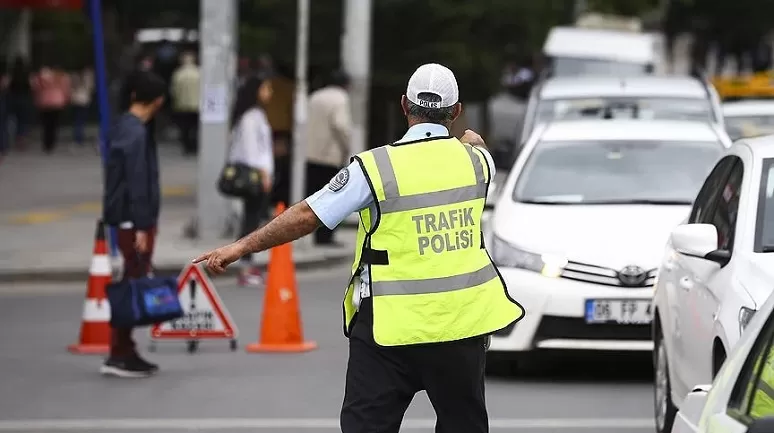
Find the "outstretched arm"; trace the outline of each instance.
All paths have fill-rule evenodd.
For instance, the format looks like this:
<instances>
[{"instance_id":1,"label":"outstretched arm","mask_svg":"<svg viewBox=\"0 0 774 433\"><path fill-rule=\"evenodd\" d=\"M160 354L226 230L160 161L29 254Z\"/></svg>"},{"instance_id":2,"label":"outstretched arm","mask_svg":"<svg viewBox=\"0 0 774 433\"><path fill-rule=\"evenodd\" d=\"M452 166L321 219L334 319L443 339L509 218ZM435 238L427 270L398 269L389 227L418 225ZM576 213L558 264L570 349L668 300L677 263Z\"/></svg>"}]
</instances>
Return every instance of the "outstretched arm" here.
<instances>
[{"instance_id":1,"label":"outstretched arm","mask_svg":"<svg viewBox=\"0 0 774 433\"><path fill-rule=\"evenodd\" d=\"M282 244L296 240L311 233L321 225L321 222L305 200L293 206L269 222L268 224L237 241L243 251L242 255L252 253L260 252Z\"/></svg>"},{"instance_id":2,"label":"outstretched arm","mask_svg":"<svg viewBox=\"0 0 774 433\"><path fill-rule=\"evenodd\" d=\"M352 213L364 208L373 202L368 182L358 162L353 162L348 167L343 169L323 188L305 200L295 205L275 218L265 226L231 244L206 253L194 259L193 263L206 262L207 269L216 274L224 273L226 267L248 253L260 252L285 243L293 241L311 233L323 224L330 229L335 228Z\"/></svg>"},{"instance_id":3,"label":"outstretched arm","mask_svg":"<svg viewBox=\"0 0 774 433\"><path fill-rule=\"evenodd\" d=\"M246 254L260 252L285 243L293 241L313 232L321 223L305 200L298 203L276 217L266 225L237 241L231 244L203 254L193 260L193 264L206 261L207 269L216 274L223 273L227 266Z\"/></svg>"}]
</instances>

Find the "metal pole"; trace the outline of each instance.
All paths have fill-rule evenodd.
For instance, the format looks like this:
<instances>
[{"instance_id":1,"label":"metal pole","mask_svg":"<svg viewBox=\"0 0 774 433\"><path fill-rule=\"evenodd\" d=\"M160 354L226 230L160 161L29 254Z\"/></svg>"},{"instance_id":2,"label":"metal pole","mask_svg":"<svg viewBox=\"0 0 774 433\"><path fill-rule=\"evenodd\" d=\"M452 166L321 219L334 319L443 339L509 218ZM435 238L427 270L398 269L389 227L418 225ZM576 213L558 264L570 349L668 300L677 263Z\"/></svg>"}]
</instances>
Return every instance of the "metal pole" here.
<instances>
[{"instance_id":1,"label":"metal pole","mask_svg":"<svg viewBox=\"0 0 774 433\"><path fill-rule=\"evenodd\" d=\"M199 141L203 144L199 147L198 165L196 234L199 239L218 239L224 234L229 211L228 202L219 193L215 187L227 153L229 132L229 115L233 90L236 36L235 27L235 16L237 12L236 0L201 0L201 16L199 38L201 58L201 88Z\"/></svg>"},{"instance_id":2,"label":"metal pole","mask_svg":"<svg viewBox=\"0 0 774 433\"><path fill-rule=\"evenodd\" d=\"M110 109L108 91L106 63L105 59L104 40L102 21L102 13L101 0L90 0L89 10L92 27L93 39L95 80L100 126L99 130L100 144L100 154L104 167L107 163L109 148L109 138L108 134L110 123ZM109 240L112 257L118 256L117 237L117 231L115 227L109 227Z\"/></svg>"},{"instance_id":3,"label":"metal pole","mask_svg":"<svg viewBox=\"0 0 774 433\"><path fill-rule=\"evenodd\" d=\"M307 81L309 24L310 4L309 0L297 0L297 33L295 87L293 129L292 137L293 143L292 160L291 203L298 203L306 197L305 190L306 161L305 128L307 114L308 96L308 85ZM307 240L302 240L298 245L303 249L309 248L310 244Z\"/></svg>"},{"instance_id":4,"label":"metal pole","mask_svg":"<svg viewBox=\"0 0 774 433\"><path fill-rule=\"evenodd\" d=\"M575 0L574 5L574 19L577 21L580 16L587 11L587 4L586 0Z\"/></svg>"},{"instance_id":5,"label":"metal pole","mask_svg":"<svg viewBox=\"0 0 774 433\"><path fill-rule=\"evenodd\" d=\"M350 146L350 153L355 154L366 150L367 125L369 108L368 97L370 82L371 17L372 13L372 0L347 0L345 4L344 30L341 43L342 63L344 68L351 77L351 87L350 92L352 104L353 128Z\"/></svg>"}]
</instances>

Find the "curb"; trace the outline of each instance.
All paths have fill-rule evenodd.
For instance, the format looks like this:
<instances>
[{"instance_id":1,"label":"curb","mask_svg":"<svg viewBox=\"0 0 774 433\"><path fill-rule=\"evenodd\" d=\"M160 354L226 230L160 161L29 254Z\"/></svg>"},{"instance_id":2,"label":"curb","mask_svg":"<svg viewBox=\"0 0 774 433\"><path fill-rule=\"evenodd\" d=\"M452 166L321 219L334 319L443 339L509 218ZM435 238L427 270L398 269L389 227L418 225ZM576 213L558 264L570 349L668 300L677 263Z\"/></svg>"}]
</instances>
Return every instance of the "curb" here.
<instances>
[{"instance_id":1,"label":"curb","mask_svg":"<svg viewBox=\"0 0 774 433\"><path fill-rule=\"evenodd\" d=\"M20 270L0 271L0 283L58 282L62 283L83 281L87 283L89 276L89 271L86 267L75 269L40 269ZM318 258L295 261L295 267L297 271L314 270L351 262L351 252L331 252ZM161 263L155 268L156 274L179 275L184 267L178 264L165 264ZM237 276L239 267L231 265L222 276ZM268 266L268 262L256 264L259 268L265 271Z\"/></svg>"}]
</instances>

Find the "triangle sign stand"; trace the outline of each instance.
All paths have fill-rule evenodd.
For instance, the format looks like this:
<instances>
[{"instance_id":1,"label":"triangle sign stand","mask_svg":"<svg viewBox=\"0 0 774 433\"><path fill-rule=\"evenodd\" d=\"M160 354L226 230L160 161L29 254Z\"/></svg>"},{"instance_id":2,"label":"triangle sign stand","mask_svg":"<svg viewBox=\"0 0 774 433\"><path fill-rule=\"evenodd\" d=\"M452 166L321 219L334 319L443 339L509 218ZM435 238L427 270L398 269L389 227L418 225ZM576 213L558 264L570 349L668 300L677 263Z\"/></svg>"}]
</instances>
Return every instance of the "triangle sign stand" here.
<instances>
[{"instance_id":1,"label":"triangle sign stand","mask_svg":"<svg viewBox=\"0 0 774 433\"><path fill-rule=\"evenodd\" d=\"M150 329L151 342L149 350L155 351L155 341L168 340L182 340L187 342L188 353L194 353L198 348L198 341L204 339L230 339L230 348L233 352L237 347L237 339L238 331L234 322L217 292L213 283L199 266L194 264L189 264L183 270L178 279L178 296L185 315L181 318L155 325Z\"/></svg>"}]
</instances>

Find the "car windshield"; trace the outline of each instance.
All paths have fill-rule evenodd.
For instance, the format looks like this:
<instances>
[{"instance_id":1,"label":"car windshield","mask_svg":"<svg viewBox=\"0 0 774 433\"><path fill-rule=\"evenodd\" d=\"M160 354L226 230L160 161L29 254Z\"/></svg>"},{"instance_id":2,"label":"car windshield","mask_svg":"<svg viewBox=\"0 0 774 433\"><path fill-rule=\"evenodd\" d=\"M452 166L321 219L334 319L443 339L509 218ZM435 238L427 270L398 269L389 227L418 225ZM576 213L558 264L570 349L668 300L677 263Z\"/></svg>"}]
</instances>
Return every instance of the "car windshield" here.
<instances>
[{"instance_id":1,"label":"car windshield","mask_svg":"<svg viewBox=\"0 0 774 433\"><path fill-rule=\"evenodd\" d=\"M548 99L540 101L537 112L537 123L543 123L560 119L613 118L627 118L652 119L713 121L713 116L709 99L690 98L639 97L641 98L583 98L561 99Z\"/></svg>"},{"instance_id":2,"label":"car windshield","mask_svg":"<svg viewBox=\"0 0 774 433\"><path fill-rule=\"evenodd\" d=\"M774 134L774 116L725 116L726 129L729 135L734 139L754 137L756 136Z\"/></svg>"},{"instance_id":3,"label":"car windshield","mask_svg":"<svg viewBox=\"0 0 774 433\"><path fill-rule=\"evenodd\" d=\"M629 141L606 140L602 141L546 141L539 143L528 159L520 175L513 193L513 199L518 202L546 204L690 204L700 188L706 176L722 151L722 146L719 142Z\"/></svg>"},{"instance_id":4,"label":"car windshield","mask_svg":"<svg viewBox=\"0 0 774 433\"><path fill-rule=\"evenodd\" d=\"M774 252L774 158L765 158L763 163L759 195L761 202L758 206L758 214L756 219L755 252L765 252L769 253Z\"/></svg>"},{"instance_id":5,"label":"car windshield","mask_svg":"<svg viewBox=\"0 0 774 433\"><path fill-rule=\"evenodd\" d=\"M560 57L553 58L553 59L553 72L555 76L603 75L629 75L646 74L649 68L643 64L603 60Z\"/></svg>"}]
</instances>

